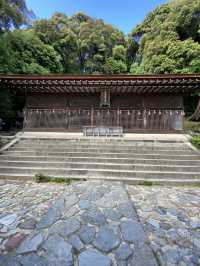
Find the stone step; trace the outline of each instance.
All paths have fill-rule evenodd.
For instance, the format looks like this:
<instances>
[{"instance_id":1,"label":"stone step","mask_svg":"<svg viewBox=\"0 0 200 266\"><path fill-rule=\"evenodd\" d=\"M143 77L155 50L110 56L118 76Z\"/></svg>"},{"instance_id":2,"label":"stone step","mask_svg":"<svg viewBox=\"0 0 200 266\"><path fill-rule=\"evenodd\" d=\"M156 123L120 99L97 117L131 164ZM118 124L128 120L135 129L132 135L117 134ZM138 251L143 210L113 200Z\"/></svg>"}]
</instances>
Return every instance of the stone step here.
<instances>
[{"instance_id":1,"label":"stone step","mask_svg":"<svg viewBox=\"0 0 200 266\"><path fill-rule=\"evenodd\" d=\"M124 181L124 178L133 178L138 177L136 178L161 179L159 180L168 179L200 179L200 172L185 172L163 171L143 171L119 170L111 169L113 170L105 169L96 169L78 168L80 169L74 168L61 168L29 167L6 167L0 166L0 171L2 178L6 174L18 174L18 176L28 176L38 174L42 174L50 176L56 176L65 177L74 176L74 177L78 176L83 178L92 177L90 176L97 178L110 179L110 177L121 178L121 181Z\"/></svg>"},{"instance_id":2,"label":"stone step","mask_svg":"<svg viewBox=\"0 0 200 266\"><path fill-rule=\"evenodd\" d=\"M137 171L165 171L186 172L199 172L199 176L200 174L200 168L198 164L198 166L168 165L161 165L139 164L126 164L100 163L101 162L95 163L90 161L86 162L78 162L80 161L72 162L45 162L25 161L0 161L0 167L7 167L8 169L11 167L28 167L53 168L74 169L72 168L81 169L96 169L121 170L128 171L126 170Z\"/></svg>"},{"instance_id":3,"label":"stone step","mask_svg":"<svg viewBox=\"0 0 200 266\"><path fill-rule=\"evenodd\" d=\"M67 151L74 152L92 152L99 153L106 152L115 153L113 152L122 153L140 153L140 154L152 152L155 154L170 154L179 155L183 153L186 155L189 155L194 153L194 151L189 149L189 150L182 151L184 150L171 150L170 148L165 150L159 149L151 150L153 149L143 148L139 148L121 149L116 147L114 148L109 148L105 146L104 148L103 146L97 149L95 148L89 148L91 147L86 148L72 147L74 148L69 147L67 148L63 147L52 149L53 148L48 149L44 149L41 147L25 147L21 148L15 147L11 147L9 150L13 152L27 152L25 151L32 152L47 152L45 153L54 152L69 152Z\"/></svg>"},{"instance_id":4,"label":"stone step","mask_svg":"<svg viewBox=\"0 0 200 266\"><path fill-rule=\"evenodd\" d=\"M45 144L41 142L42 143L37 143L37 142L30 144L20 142L16 144L15 147L26 148L28 144L29 147L49 148L70 148L68 147L73 148L88 148L88 147L97 149L103 145L104 145L109 148L117 148L115 147L122 149L142 148L155 149L171 149L186 150L190 149L189 146L188 146L184 144L175 145L159 144L147 144L143 143L133 144L121 144L105 143L98 143L100 144L94 143L89 143L85 144L77 142L75 143L65 142L57 143L59 144L50 142Z\"/></svg>"},{"instance_id":5,"label":"stone step","mask_svg":"<svg viewBox=\"0 0 200 266\"><path fill-rule=\"evenodd\" d=\"M148 179L150 178L139 178L137 177L133 178L125 177L122 182L129 184L135 185L140 184L145 184L145 182L152 182L149 184L165 185L169 186L169 185L173 186L180 185L188 185L186 186L195 185L200 185L200 180L199 178L195 179L196 178L190 179L185 178L180 179L176 178L168 178L167 180L163 179L158 179L154 178ZM11 173L0 173L0 177L1 179L18 180L32 180L35 176L31 174L21 174L19 177L19 174ZM74 175L72 176L65 177L67 181L67 179L76 179L80 180L81 179L85 180L86 179L82 176L78 176L77 174L75 178ZM116 181L121 182L122 180L120 177L114 177L110 176L108 181ZM99 180L99 177L95 178L95 176L89 176L88 175L87 180ZM109 178L103 178L101 179L107 181L108 179ZM55 176L53 177L57 177L59 178L60 176L53 175Z\"/></svg>"},{"instance_id":6,"label":"stone step","mask_svg":"<svg viewBox=\"0 0 200 266\"><path fill-rule=\"evenodd\" d=\"M138 164L169 165L180 165L178 166L184 165L189 166L194 165L198 165L200 168L200 161L199 159L187 160L186 161L184 157L181 157L177 159L163 159L159 158L155 159L147 158L146 159L133 157L134 158L112 158L98 157L94 158L93 156L92 161L93 163L97 163L99 162L103 163L126 164ZM45 162L87 162L91 162L91 157L78 157L56 156L58 157L52 156L20 156L4 155L0 155L0 162L9 161L24 161Z\"/></svg>"},{"instance_id":7,"label":"stone step","mask_svg":"<svg viewBox=\"0 0 200 266\"><path fill-rule=\"evenodd\" d=\"M40 137L30 138L32 137L24 138L23 135L20 139L20 142L31 143L35 142L42 143L50 143L54 142L59 143L63 142L82 143L107 143L105 144L114 143L131 143L131 145L134 143L147 143L145 144L152 143L171 144L184 144L184 141L179 139L163 139L155 138L157 139L148 138L150 139L134 138L114 137L115 138L103 137L83 137L69 138L71 137L65 138L46 138Z\"/></svg>"},{"instance_id":8,"label":"stone step","mask_svg":"<svg viewBox=\"0 0 200 266\"><path fill-rule=\"evenodd\" d=\"M93 158L94 157L115 158L122 158L120 157L127 158L133 158L135 157L144 159L148 158L155 159L161 159L159 158L166 159L178 159L182 158L186 160L188 160L195 159L200 160L200 155L194 152L188 155L188 154L183 153L178 155L173 153L167 154L169 153L157 153L153 152L143 153L139 152L131 153L126 153L122 152L120 153L114 152L116 153L110 152L102 152L97 153L96 151L92 152L82 152L78 151L74 152L69 151L67 152L61 152L35 151L14 151L9 149L9 150L4 152L5 155L22 156L41 156L41 155L45 156L49 156L76 157L80 157L84 156L85 157L89 157Z\"/></svg>"},{"instance_id":9,"label":"stone step","mask_svg":"<svg viewBox=\"0 0 200 266\"><path fill-rule=\"evenodd\" d=\"M124 183L135 185L140 184L145 184L145 182L152 182L148 184L166 185L169 186L169 185L173 186L180 185L188 185L186 186L195 185L200 185L200 180L199 178L195 179L196 178L191 179L183 178L180 179L176 178L161 179L157 178L140 178L136 177L132 178L126 177L123 180ZM20 174L10 173L0 173L0 177L1 179L18 180L29 180L33 179L34 175L32 174ZM67 179L86 179L82 176L78 176L77 174L74 178L74 175L72 176L65 177L67 181ZM120 177L111 177L113 176L109 177L109 181L117 181L121 182L122 180ZM88 181L89 180L98 180L99 178L100 177L91 176L87 176ZM102 177L102 180L108 180L108 178L106 178ZM55 176L53 177L57 177L59 178L60 176L53 175Z\"/></svg>"}]
</instances>

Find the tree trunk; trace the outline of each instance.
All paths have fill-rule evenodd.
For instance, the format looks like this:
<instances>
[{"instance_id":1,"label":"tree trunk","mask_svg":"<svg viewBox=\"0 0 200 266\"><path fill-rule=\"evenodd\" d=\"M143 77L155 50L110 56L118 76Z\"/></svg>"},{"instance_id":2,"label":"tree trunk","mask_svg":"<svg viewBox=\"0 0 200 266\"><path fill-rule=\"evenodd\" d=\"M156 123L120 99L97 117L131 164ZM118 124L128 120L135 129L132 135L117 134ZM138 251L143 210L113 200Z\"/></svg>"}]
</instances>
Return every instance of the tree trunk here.
<instances>
[{"instance_id":1,"label":"tree trunk","mask_svg":"<svg viewBox=\"0 0 200 266\"><path fill-rule=\"evenodd\" d=\"M190 120L195 121L200 121L200 98L199 101L197 105L196 109L192 116L191 115Z\"/></svg>"}]
</instances>

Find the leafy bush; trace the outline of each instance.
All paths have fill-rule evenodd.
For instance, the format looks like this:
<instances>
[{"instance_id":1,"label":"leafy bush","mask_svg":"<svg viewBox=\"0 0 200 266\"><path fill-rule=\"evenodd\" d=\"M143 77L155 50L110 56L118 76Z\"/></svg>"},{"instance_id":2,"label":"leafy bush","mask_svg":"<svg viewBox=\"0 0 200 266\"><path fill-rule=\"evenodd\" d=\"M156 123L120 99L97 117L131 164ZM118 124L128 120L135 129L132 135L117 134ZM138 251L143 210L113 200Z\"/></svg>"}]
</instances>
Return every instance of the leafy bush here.
<instances>
[{"instance_id":1,"label":"leafy bush","mask_svg":"<svg viewBox=\"0 0 200 266\"><path fill-rule=\"evenodd\" d=\"M191 141L192 144L199 149L200 149L200 135L198 136L193 136L192 140Z\"/></svg>"},{"instance_id":2,"label":"leafy bush","mask_svg":"<svg viewBox=\"0 0 200 266\"><path fill-rule=\"evenodd\" d=\"M155 184L153 182L148 180L145 180L141 182L140 181L139 185L146 186L152 186Z\"/></svg>"},{"instance_id":3,"label":"leafy bush","mask_svg":"<svg viewBox=\"0 0 200 266\"><path fill-rule=\"evenodd\" d=\"M188 132L200 133L200 122L194 122L186 120L184 122L184 129L186 132L190 131Z\"/></svg>"},{"instance_id":4,"label":"leafy bush","mask_svg":"<svg viewBox=\"0 0 200 266\"><path fill-rule=\"evenodd\" d=\"M57 177L42 175L44 174L36 174L34 178L34 181L37 183L55 182L56 183L64 183L69 185L70 184L73 182L78 181L80 181L80 179L72 178Z\"/></svg>"}]
</instances>

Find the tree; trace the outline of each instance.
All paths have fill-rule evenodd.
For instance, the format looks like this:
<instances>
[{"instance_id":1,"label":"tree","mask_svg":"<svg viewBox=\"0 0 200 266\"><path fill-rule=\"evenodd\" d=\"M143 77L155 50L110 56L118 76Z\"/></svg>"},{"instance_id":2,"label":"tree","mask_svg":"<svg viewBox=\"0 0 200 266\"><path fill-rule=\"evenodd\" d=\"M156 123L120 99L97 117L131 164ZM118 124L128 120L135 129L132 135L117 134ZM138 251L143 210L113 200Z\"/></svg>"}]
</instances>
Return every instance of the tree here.
<instances>
[{"instance_id":1,"label":"tree","mask_svg":"<svg viewBox=\"0 0 200 266\"><path fill-rule=\"evenodd\" d=\"M61 55L63 67L65 73L104 73L104 65L108 58L112 56L112 48L117 45L125 47L126 43L124 34L110 24L105 24L103 20L92 18L81 12L79 12L69 18L63 14L59 13L54 14L49 20L39 20L34 23L33 29L38 37L46 44L52 45L57 52Z\"/></svg>"},{"instance_id":2,"label":"tree","mask_svg":"<svg viewBox=\"0 0 200 266\"><path fill-rule=\"evenodd\" d=\"M36 36L34 34L31 30L27 31L16 30L12 32L4 33L0 40L0 49L1 53L0 58L0 73L17 74L15 73L24 74L40 74L57 73L61 73L62 71L61 57L54 49L52 46L42 43L40 39Z\"/></svg>"},{"instance_id":3,"label":"tree","mask_svg":"<svg viewBox=\"0 0 200 266\"><path fill-rule=\"evenodd\" d=\"M147 15L143 22L133 29L131 36L137 42L139 46L135 59L130 69L130 72L135 74L150 73L156 73L160 74L169 73L200 73L200 0L172 0L165 4L158 7ZM194 119L199 119L200 107L200 103L199 103L193 116L191 117Z\"/></svg>"},{"instance_id":4,"label":"tree","mask_svg":"<svg viewBox=\"0 0 200 266\"><path fill-rule=\"evenodd\" d=\"M121 60L117 60L112 57L108 58L104 66L104 69L105 73L110 74L117 74L126 73L127 69L127 67L125 63Z\"/></svg>"},{"instance_id":5,"label":"tree","mask_svg":"<svg viewBox=\"0 0 200 266\"><path fill-rule=\"evenodd\" d=\"M18 28L22 25L25 25L29 23L32 17L33 18L34 17L33 12L28 9L26 5L25 0L0 0L0 32L3 32L13 28Z\"/></svg>"}]
</instances>

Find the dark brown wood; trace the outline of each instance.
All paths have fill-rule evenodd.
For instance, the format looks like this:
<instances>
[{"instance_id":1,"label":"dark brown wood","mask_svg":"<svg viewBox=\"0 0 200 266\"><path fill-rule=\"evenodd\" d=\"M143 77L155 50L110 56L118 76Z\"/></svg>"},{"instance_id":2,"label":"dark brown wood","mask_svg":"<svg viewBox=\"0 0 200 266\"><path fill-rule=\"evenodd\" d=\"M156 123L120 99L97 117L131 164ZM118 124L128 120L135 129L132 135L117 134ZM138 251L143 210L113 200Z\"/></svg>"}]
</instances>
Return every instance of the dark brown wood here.
<instances>
[{"instance_id":1,"label":"dark brown wood","mask_svg":"<svg viewBox=\"0 0 200 266\"><path fill-rule=\"evenodd\" d=\"M24 113L24 128L29 130L42 129L53 130L57 129L71 131L80 131L84 126L95 127L122 127L125 132L178 132L182 131L184 110L183 103L183 95L198 91L200 87L200 74L182 75L109 75L87 75L85 76L67 75L32 76L28 75L24 76L19 75L9 76L4 75L0 76L0 85L8 88L13 92L26 95L26 105Z\"/></svg>"}]
</instances>

